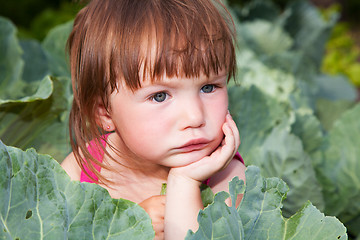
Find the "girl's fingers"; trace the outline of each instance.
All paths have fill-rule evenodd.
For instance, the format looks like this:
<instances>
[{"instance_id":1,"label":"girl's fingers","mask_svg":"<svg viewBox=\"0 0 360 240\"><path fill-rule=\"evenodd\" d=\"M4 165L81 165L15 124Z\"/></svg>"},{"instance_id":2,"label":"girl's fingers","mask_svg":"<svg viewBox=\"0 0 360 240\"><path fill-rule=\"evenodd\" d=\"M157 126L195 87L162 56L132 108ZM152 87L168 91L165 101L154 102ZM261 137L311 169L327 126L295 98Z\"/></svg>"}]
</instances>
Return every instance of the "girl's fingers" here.
<instances>
[{"instance_id":1,"label":"girl's fingers","mask_svg":"<svg viewBox=\"0 0 360 240\"><path fill-rule=\"evenodd\" d=\"M227 120L231 129L235 139L236 150L237 152L237 150L240 145L240 137L239 132L237 128L237 126L235 122L232 118L230 114L231 113L228 113Z\"/></svg>"},{"instance_id":2,"label":"girl's fingers","mask_svg":"<svg viewBox=\"0 0 360 240\"><path fill-rule=\"evenodd\" d=\"M240 138L238 130L236 124L233 120L229 112L226 117L226 120L223 126L223 130L225 137L222 144L220 156L221 154L223 159L223 165L222 169L226 168L229 163L230 163L237 151L240 144Z\"/></svg>"},{"instance_id":3,"label":"girl's fingers","mask_svg":"<svg viewBox=\"0 0 360 240\"><path fill-rule=\"evenodd\" d=\"M223 131L225 136L224 140L224 144L222 146L220 150L220 157L224 160L222 161L221 161L223 165L222 169L224 169L229 163L232 159L236 152L237 151L236 142L233 131L232 130L229 123L227 122L225 122L223 126Z\"/></svg>"}]
</instances>

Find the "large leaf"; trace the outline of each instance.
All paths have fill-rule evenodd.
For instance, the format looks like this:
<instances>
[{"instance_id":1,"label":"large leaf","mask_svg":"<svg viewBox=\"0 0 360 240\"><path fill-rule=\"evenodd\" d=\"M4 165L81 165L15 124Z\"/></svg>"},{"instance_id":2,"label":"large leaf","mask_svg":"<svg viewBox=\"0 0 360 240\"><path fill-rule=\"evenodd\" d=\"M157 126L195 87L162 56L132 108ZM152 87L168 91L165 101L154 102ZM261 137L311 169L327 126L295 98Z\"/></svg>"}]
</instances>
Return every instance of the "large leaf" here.
<instances>
[{"instance_id":1,"label":"large leaf","mask_svg":"<svg viewBox=\"0 0 360 240\"><path fill-rule=\"evenodd\" d=\"M41 45L38 41L34 40L21 40L20 45L23 51L22 59L24 60L25 64L22 76L23 80L28 83L36 82L42 79L47 75L50 74L48 63L48 58L45 53ZM27 85L27 90L29 87Z\"/></svg>"},{"instance_id":2,"label":"large leaf","mask_svg":"<svg viewBox=\"0 0 360 240\"><path fill-rule=\"evenodd\" d=\"M310 155L320 149L323 141L323 136L322 127L319 121L313 114L303 111L298 110L296 113L294 122L291 126L291 132L300 138L302 142L305 151Z\"/></svg>"},{"instance_id":3,"label":"large leaf","mask_svg":"<svg viewBox=\"0 0 360 240\"><path fill-rule=\"evenodd\" d=\"M340 100L355 101L357 97L357 91L355 87L348 81L348 79L342 76L332 76L323 74L318 76L314 79L319 87L318 86L319 91L317 93L315 97L318 98L326 99L334 101Z\"/></svg>"},{"instance_id":4,"label":"large leaf","mask_svg":"<svg viewBox=\"0 0 360 240\"><path fill-rule=\"evenodd\" d=\"M294 40L293 48L297 50L301 50L307 60L311 62L317 68L315 69L320 69L325 50L325 44L328 39L333 26L337 20L337 15L333 15L328 22L323 19L318 9L308 1L300 0L295 1L291 1L286 10L291 12L286 22L285 28Z\"/></svg>"},{"instance_id":5,"label":"large leaf","mask_svg":"<svg viewBox=\"0 0 360 240\"><path fill-rule=\"evenodd\" d=\"M20 81L24 64L24 63L21 57L22 53L22 50L18 41L16 37L16 29L14 25L8 20L0 16L0 81L0 99L7 99L11 98L15 99L23 95L22 93L23 87L22 82Z\"/></svg>"},{"instance_id":6,"label":"large leaf","mask_svg":"<svg viewBox=\"0 0 360 240\"><path fill-rule=\"evenodd\" d=\"M71 27L68 23L66 30L61 31L59 30L51 32L44 45L48 47L46 51L40 43L34 40L22 40L19 42L15 34L17 29L6 19L0 18L0 51L5 51L1 53L0 66L0 137L6 144L19 147L23 149L33 147L42 153L50 154L58 160L62 160L70 152L67 122L68 112L70 105L71 96L70 91L70 77L61 77L55 78L48 76L52 69L57 68L63 69L67 68L65 54L65 48L66 38ZM69 71L65 69L61 75L69 76Z\"/></svg>"},{"instance_id":7,"label":"large leaf","mask_svg":"<svg viewBox=\"0 0 360 240\"><path fill-rule=\"evenodd\" d=\"M32 148L25 152L12 147L7 147L0 142L0 199L1 206L0 211L0 239L106 239L153 239L154 235L150 218L142 208L136 204L122 199L111 199L107 191L96 184L82 183L71 180L57 162L47 155L38 155Z\"/></svg>"},{"instance_id":8,"label":"large leaf","mask_svg":"<svg viewBox=\"0 0 360 240\"><path fill-rule=\"evenodd\" d=\"M262 0L258 0L254 1L251 1L247 4L241 8L235 9L239 11L236 12L238 17L243 21L249 21L261 19L269 21L274 21L278 18L280 14L280 10L272 1Z\"/></svg>"},{"instance_id":9,"label":"large leaf","mask_svg":"<svg viewBox=\"0 0 360 240\"><path fill-rule=\"evenodd\" d=\"M199 227L198 231L194 234L191 230L187 235L186 239L200 240L211 239L235 240L244 238L244 232L240 216L234 207L228 207L224 202L228 196L225 192L221 192L216 195L213 203L208 207L203 210L201 209L198 217Z\"/></svg>"},{"instance_id":10,"label":"large leaf","mask_svg":"<svg viewBox=\"0 0 360 240\"><path fill-rule=\"evenodd\" d=\"M304 239L308 240L331 239L347 239L346 229L335 217L326 217L309 202L304 205L303 208L289 219L282 217L281 212L282 202L286 195L288 189L285 183L281 180L277 178L263 178L260 174L260 170L256 167L250 165L246 171L246 185L243 199L237 210L232 206L227 206L224 201L229 195L223 192L217 194L213 203L200 212L198 220L199 224L199 230L195 233L189 232L186 239L252 239ZM230 195L235 195L242 192L243 181L230 181Z\"/></svg>"},{"instance_id":11,"label":"large leaf","mask_svg":"<svg viewBox=\"0 0 360 240\"><path fill-rule=\"evenodd\" d=\"M319 173L319 178L323 185L324 193L324 197L326 205L326 213L337 216L345 223L359 216L360 210L360 160L360 137L360 103L353 108L344 113L334 124L327 137L327 141L324 146L324 156L321 163L318 165L317 170ZM358 226L356 231L359 233Z\"/></svg>"},{"instance_id":12,"label":"large leaf","mask_svg":"<svg viewBox=\"0 0 360 240\"><path fill-rule=\"evenodd\" d=\"M69 99L69 80L62 78L51 78L48 76L41 81L38 89L34 95L29 96L16 100L6 100L0 101L0 137L6 144L26 149L30 147L34 147L43 153L47 153L52 155L61 161L70 151L68 142L66 122L67 118L68 103Z\"/></svg>"},{"instance_id":13,"label":"large leaf","mask_svg":"<svg viewBox=\"0 0 360 240\"><path fill-rule=\"evenodd\" d=\"M198 217L199 228L196 233L189 231L186 239L200 239L198 240L207 239L221 239L225 240L236 239L243 239L244 235L244 232L240 216L237 212L235 206L229 207L223 202L229 197L229 194L225 192L216 193L213 203L208 207L203 210L200 210ZM235 177L229 184L229 187L232 201L235 205L237 195L244 192L244 182Z\"/></svg>"},{"instance_id":14,"label":"large leaf","mask_svg":"<svg viewBox=\"0 0 360 240\"><path fill-rule=\"evenodd\" d=\"M239 129L241 140L241 144L239 150L243 156L247 164L252 164L251 159L247 159L247 154L254 148L262 145L266 138L270 133L272 128L281 123L284 119L288 119L290 114L286 105L279 102L275 99L265 94L256 87L254 86L249 88L237 86L233 86L229 88L229 109Z\"/></svg>"},{"instance_id":15,"label":"large leaf","mask_svg":"<svg viewBox=\"0 0 360 240\"><path fill-rule=\"evenodd\" d=\"M328 131L332 128L333 124L345 111L349 109L355 105L355 103L351 101L343 100L334 101L323 99L318 99L316 102L316 111L315 113L319 119L324 129Z\"/></svg>"},{"instance_id":16,"label":"large leaf","mask_svg":"<svg viewBox=\"0 0 360 240\"><path fill-rule=\"evenodd\" d=\"M55 76L65 76L70 78L70 73L69 64L66 52L66 42L69 35L72 29L73 22L71 21L64 24L58 26L51 30L43 41L42 45L46 52L49 59L49 66L51 74Z\"/></svg>"},{"instance_id":17,"label":"large leaf","mask_svg":"<svg viewBox=\"0 0 360 240\"><path fill-rule=\"evenodd\" d=\"M251 158L253 163L261 168L261 172L264 177L277 177L283 179L289 186L290 190L284 203L284 216L291 216L309 200L322 211L324 208L324 203L321 186L318 181L310 158L303 148L301 140L296 136L290 133L289 127L283 125L273 128L271 132L262 145L254 149L248 158Z\"/></svg>"},{"instance_id":18,"label":"large leaf","mask_svg":"<svg viewBox=\"0 0 360 240\"><path fill-rule=\"evenodd\" d=\"M246 22L238 26L238 34L239 38L240 46L244 45L251 49L258 55L270 55L286 51L290 49L293 43L292 38L283 30L281 26L268 21L260 20L255 20L250 22ZM263 37L266 36L266 38Z\"/></svg>"},{"instance_id":19,"label":"large leaf","mask_svg":"<svg viewBox=\"0 0 360 240\"><path fill-rule=\"evenodd\" d=\"M336 218L325 216L309 203L305 204L303 208L289 219L286 219L281 216L282 201L286 195L287 187L283 181L277 178L263 178L260 174L260 170L253 167L249 167L246 173L246 188L243 199L238 209L244 226L245 239L315 239L347 239L346 229Z\"/></svg>"},{"instance_id":20,"label":"large leaf","mask_svg":"<svg viewBox=\"0 0 360 240\"><path fill-rule=\"evenodd\" d=\"M265 93L281 101L288 101L290 94L294 91L295 87L295 79L293 75L289 74L277 69L270 69L260 61L257 58L251 51L247 50L242 51L238 52L237 61L238 72L237 79L242 86L247 87L254 85L261 89Z\"/></svg>"}]
</instances>

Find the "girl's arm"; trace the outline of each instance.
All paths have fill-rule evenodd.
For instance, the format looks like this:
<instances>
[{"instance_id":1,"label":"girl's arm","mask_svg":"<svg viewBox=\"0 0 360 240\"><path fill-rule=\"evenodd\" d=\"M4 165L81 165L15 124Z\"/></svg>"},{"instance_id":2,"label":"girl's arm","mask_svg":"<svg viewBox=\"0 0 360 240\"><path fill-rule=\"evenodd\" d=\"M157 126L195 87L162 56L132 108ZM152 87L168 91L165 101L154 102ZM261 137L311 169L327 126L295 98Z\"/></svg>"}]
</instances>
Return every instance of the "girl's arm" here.
<instances>
[{"instance_id":1,"label":"girl's arm","mask_svg":"<svg viewBox=\"0 0 360 240\"><path fill-rule=\"evenodd\" d=\"M166 200L165 211L165 239L169 239L173 240L178 239L184 239L188 230L191 229L194 231L198 228L197 217L198 212L203 206L202 202L199 188L201 183L197 181L191 180L180 176L169 174L167 184Z\"/></svg>"},{"instance_id":2,"label":"girl's arm","mask_svg":"<svg viewBox=\"0 0 360 240\"><path fill-rule=\"evenodd\" d=\"M201 194L199 189L201 184L197 181L192 182L185 178L176 176L170 174L168 178L166 200L165 216L166 222L166 239L177 239L177 235L180 239L184 239L189 228L195 232L198 228L197 217L199 210L203 208L203 204L201 198ZM227 167L227 168L217 173L211 177L209 184L213 192L216 193L222 191L228 191L228 186L233 177L237 176L241 179L245 181L245 165L237 159L233 159ZM240 203L243 195L239 195L236 204L236 208ZM226 201L228 206L231 206L231 200L229 197Z\"/></svg>"},{"instance_id":3,"label":"girl's arm","mask_svg":"<svg viewBox=\"0 0 360 240\"><path fill-rule=\"evenodd\" d=\"M227 168L236 153L240 143L239 134L235 123L229 113L223 126L223 130L225 137L221 146L217 149L209 156L207 156L193 163L186 166L174 168L170 170L167 183L167 189L165 211L165 239L184 239L189 228L195 231L198 229L197 216L199 211L202 207L200 188L202 182L215 174Z\"/></svg>"}]
</instances>

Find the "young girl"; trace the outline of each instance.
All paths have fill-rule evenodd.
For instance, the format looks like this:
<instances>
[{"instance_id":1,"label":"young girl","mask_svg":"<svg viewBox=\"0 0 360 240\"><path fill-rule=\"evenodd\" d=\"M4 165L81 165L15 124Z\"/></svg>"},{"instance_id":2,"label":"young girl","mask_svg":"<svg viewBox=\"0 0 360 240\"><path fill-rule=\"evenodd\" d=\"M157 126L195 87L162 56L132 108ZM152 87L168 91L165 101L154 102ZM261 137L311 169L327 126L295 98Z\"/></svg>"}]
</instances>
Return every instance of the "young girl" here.
<instances>
[{"instance_id":1,"label":"young girl","mask_svg":"<svg viewBox=\"0 0 360 240\"><path fill-rule=\"evenodd\" d=\"M240 142L238 130L228 111L227 81L234 75L235 63L234 42L231 18L221 3L213 0L92 0L76 17L73 30L68 40L74 97L70 118L70 132L73 151L61 164L73 180L94 182L107 189L113 198L124 198L137 203L145 209L151 218L157 239L184 239L188 229L197 230L197 215L202 206L199 187L204 181L216 192L228 189L228 183L235 175L245 180L244 173L245 168L237 152ZM163 183L167 183L167 197L159 195Z\"/></svg>"}]
</instances>

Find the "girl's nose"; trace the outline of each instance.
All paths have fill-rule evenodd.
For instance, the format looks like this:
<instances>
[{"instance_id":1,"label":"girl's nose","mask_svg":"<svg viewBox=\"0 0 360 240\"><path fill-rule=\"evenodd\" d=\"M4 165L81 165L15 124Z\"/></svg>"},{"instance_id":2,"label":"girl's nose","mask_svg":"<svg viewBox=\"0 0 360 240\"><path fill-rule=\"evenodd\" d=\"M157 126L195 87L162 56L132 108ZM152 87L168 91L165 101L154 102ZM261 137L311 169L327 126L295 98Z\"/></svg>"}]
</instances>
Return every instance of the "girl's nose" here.
<instances>
[{"instance_id":1,"label":"girl's nose","mask_svg":"<svg viewBox=\"0 0 360 240\"><path fill-rule=\"evenodd\" d=\"M199 98L194 98L192 99L187 99L181 103L179 110L182 114L179 114L181 126L182 129L191 128L197 128L201 127L205 125L204 105L203 104Z\"/></svg>"}]
</instances>

